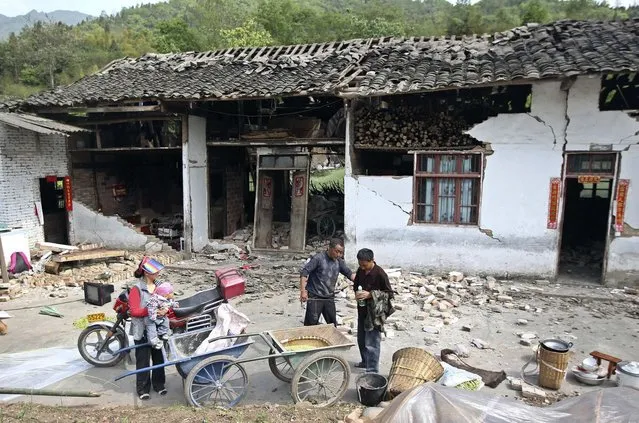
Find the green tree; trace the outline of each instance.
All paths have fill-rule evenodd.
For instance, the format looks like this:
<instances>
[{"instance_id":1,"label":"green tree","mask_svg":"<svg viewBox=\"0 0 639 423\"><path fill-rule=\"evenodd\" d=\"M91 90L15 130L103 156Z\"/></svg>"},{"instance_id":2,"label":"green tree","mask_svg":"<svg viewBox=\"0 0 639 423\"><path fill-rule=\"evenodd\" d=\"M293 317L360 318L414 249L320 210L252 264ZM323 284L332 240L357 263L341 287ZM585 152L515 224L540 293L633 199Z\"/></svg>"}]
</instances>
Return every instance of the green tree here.
<instances>
[{"instance_id":1,"label":"green tree","mask_svg":"<svg viewBox=\"0 0 639 423\"><path fill-rule=\"evenodd\" d=\"M270 33L267 31L252 18L239 27L231 29L221 29L221 36L226 47L252 47L272 45L274 40Z\"/></svg>"},{"instance_id":2,"label":"green tree","mask_svg":"<svg viewBox=\"0 0 639 423\"><path fill-rule=\"evenodd\" d=\"M545 5L539 0L530 0L521 5L522 17L522 24L533 23L544 23L548 22L549 16L549 12Z\"/></svg>"},{"instance_id":3,"label":"green tree","mask_svg":"<svg viewBox=\"0 0 639 423\"><path fill-rule=\"evenodd\" d=\"M155 38L153 42L153 46L158 52L165 53L174 52L195 51L200 50L200 45L194 31L189 26L182 18L174 18L170 20L161 22L156 26Z\"/></svg>"},{"instance_id":4,"label":"green tree","mask_svg":"<svg viewBox=\"0 0 639 423\"><path fill-rule=\"evenodd\" d=\"M482 26L483 22L482 13L477 5L471 5L470 0L457 0L452 12L448 18L447 31L448 35L466 35L480 33L484 32Z\"/></svg>"}]
</instances>

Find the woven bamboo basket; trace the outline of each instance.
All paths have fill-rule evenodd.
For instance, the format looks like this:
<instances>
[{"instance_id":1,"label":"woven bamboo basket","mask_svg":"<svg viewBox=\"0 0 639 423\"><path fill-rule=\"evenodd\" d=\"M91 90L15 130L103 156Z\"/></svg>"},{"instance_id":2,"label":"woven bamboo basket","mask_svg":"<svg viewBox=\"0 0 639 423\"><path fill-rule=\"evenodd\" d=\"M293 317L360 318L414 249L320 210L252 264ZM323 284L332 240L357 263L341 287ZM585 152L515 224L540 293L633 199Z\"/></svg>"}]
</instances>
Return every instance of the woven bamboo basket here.
<instances>
[{"instance_id":1,"label":"woven bamboo basket","mask_svg":"<svg viewBox=\"0 0 639 423\"><path fill-rule=\"evenodd\" d=\"M284 348L289 351L300 351L309 350L317 348L322 348L332 345L329 341L321 337L313 336L304 336L302 337L298 337L291 339L282 340L281 343Z\"/></svg>"},{"instance_id":2,"label":"woven bamboo basket","mask_svg":"<svg viewBox=\"0 0 639 423\"><path fill-rule=\"evenodd\" d=\"M571 356L570 352L554 352L540 346L537 352L537 357L539 369L539 386L546 388L556 390L560 388L562 383L566 376L568 364Z\"/></svg>"},{"instance_id":3,"label":"woven bamboo basket","mask_svg":"<svg viewBox=\"0 0 639 423\"><path fill-rule=\"evenodd\" d=\"M434 356L425 350L419 348L409 347L397 351L393 354L388 386L389 397L392 398L409 389L427 382L437 380L444 374L444 368Z\"/></svg>"}]
</instances>

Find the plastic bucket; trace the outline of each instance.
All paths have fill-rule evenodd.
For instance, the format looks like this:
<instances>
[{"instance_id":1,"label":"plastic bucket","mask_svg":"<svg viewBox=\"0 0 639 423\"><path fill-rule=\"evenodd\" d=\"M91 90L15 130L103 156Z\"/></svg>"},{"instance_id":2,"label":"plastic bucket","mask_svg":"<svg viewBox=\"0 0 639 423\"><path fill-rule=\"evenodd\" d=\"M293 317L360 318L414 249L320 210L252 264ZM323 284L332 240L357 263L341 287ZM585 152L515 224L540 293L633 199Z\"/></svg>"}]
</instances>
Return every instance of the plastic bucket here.
<instances>
[{"instance_id":1,"label":"plastic bucket","mask_svg":"<svg viewBox=\"0 0 639 423\"><path fill-rule=\"evenodd\" d=\"M360 376L356 381L356 386L359 402L364 405L370 407L377 406L383 399L389 381L382 375L374 373L368 373Z\"/></svg>"}]
</instances>

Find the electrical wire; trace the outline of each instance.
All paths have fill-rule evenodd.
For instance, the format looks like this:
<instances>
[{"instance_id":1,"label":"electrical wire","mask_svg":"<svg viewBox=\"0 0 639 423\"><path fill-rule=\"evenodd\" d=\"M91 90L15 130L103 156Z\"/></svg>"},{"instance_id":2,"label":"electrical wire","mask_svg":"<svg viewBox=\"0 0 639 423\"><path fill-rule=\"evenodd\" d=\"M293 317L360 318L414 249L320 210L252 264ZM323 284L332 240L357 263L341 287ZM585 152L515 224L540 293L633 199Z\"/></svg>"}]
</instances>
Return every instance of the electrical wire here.
<instances>
[{"instance_id":1,"label":"electrical wire","mask_svg":"<svg viewBox=\"0 0 639 423\"><path fill-rule=\"evenodd\" d=\"M341 100L337 100L337 101L312 108L306 109L302 111L299 111L287 113L279 113L275 115L275 117L296 115L303 114L307 112L318 110L332 106L344 102ZM255 115L243 114L239 114L229 113L211 110L206 111L220 115L234 117L241 117L256 118L268 116L263 114Z\"/></svg>"}]
</instances>

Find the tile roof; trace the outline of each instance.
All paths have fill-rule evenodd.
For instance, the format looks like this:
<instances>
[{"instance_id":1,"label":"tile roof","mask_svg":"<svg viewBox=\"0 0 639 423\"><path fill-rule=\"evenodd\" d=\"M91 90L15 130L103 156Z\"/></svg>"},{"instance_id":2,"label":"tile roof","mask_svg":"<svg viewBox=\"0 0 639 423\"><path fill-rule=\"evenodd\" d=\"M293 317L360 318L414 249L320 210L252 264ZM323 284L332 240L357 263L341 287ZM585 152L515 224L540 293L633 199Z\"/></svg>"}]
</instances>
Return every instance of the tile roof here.
<instances>
[{"instance_id":1,"label":"tile roof","mask_svg":"<svg viewBox=\"0 0 639 423\"><path fill-rule=\"evenodd\" d=\"M19 113L12 113L0 112L0 123L8 125L15 128L19 128L47 135L54 134L67 136L71 133L84 132L92 132L89 130L73 126L37 116Z\"/></svg>"},{"instance_id":2,"label":"tile roof","mask_svg":"<svg viewBox=\"0 0 639 423\"><path fill-rule=\"evenodd\" d=\"M29 97L22 105L28 107L69 106L148 99L183 100L261 98L274 96L347 93L361 96L404 93L499 83L516 80L534 80L604 72L631 72L639 70L639 18L613 22L591 21L561 21L546 25L531 25L492 35L456 37L386 38L291 46L229 49L204 53L148 54L139 58L125 58L114 61L97 73L86 77L68 86Z\"/></svg>"},{"instance_id":3,"label":"tile roof","mask_svg":"<svg viewBox=\"0 0 639 423\"><path fill-rule=\"evenodd\" d=\"M360 67L367 75L358 85L350 90L360 95L386 94L456 88L518 80L532 80L567 77L575 75L609 72L626 72L639 70L639 19L609 22L593 21L561 21L542 26L531 25L492 35L442 39L432 38L416 38L392 41L372 48Z\"/></svg>"}]
</instances>

